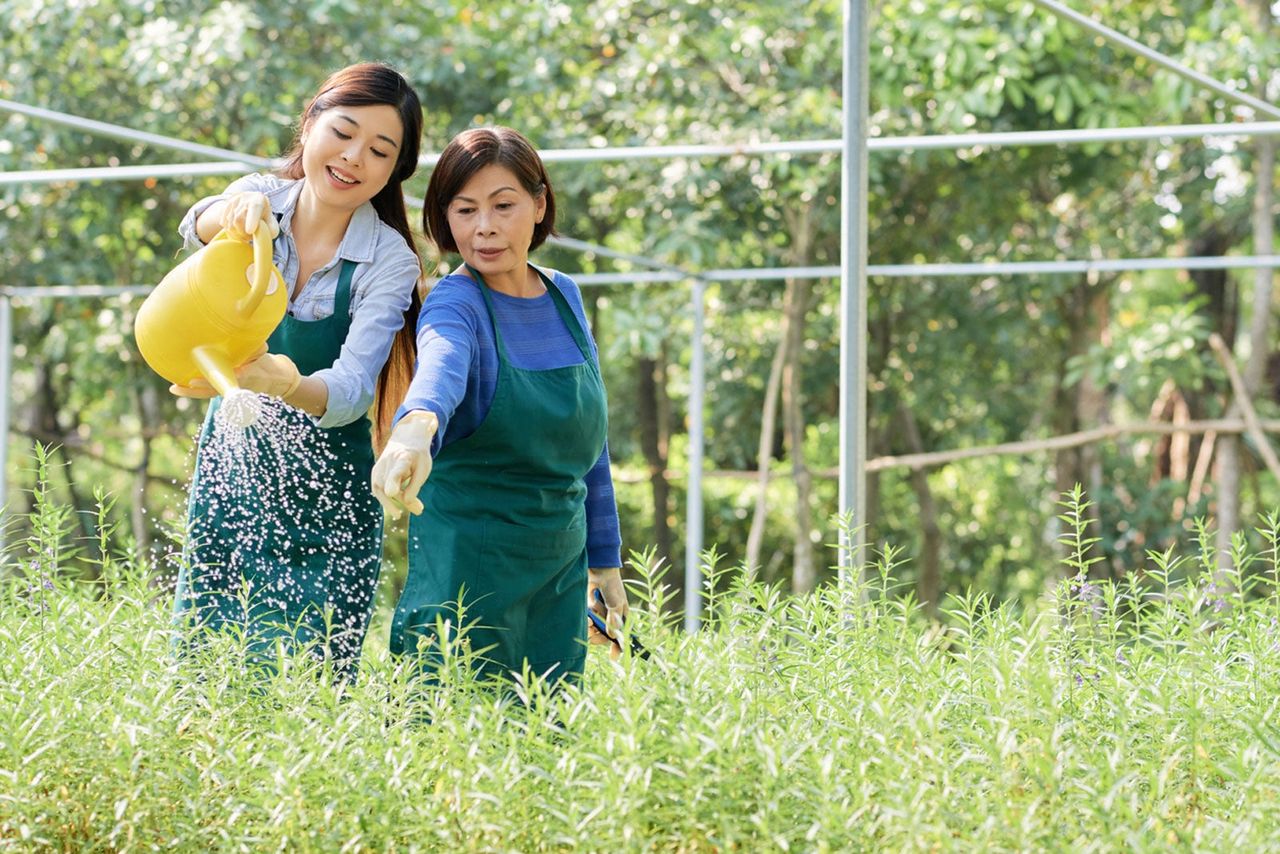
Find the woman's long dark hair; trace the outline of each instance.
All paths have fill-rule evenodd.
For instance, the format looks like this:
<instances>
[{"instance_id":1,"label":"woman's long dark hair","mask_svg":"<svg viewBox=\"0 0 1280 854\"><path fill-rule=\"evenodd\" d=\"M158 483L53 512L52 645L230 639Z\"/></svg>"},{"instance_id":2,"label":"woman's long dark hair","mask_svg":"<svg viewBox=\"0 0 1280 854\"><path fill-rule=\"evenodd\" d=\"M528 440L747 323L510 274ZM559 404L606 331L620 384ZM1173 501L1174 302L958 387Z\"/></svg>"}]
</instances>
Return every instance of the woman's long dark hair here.
<instances>
[{"instance_id":1,"label":"woman's long dark hair","mask_svg":"<svg viewBox=\"0 0 1280 854\"><path fill-rule=\"evenodd\" d=\"M315 118L326 110L338 106L390 105L397 110L403 125L403 137L395 167L386 185L370 200L378 217L398 232L417 257L421 257L409 224L402 185L417 169L423 120L419 97L405 78L388 65L380 63L359 63L333 73L320 87L303 112L295 141L278 172L283 177L296 180L303 177L302 139ZM414 371L416 358L416 328L422 300L415 286L409 307L404 313L404 323L393 342L389 357L379 376L374 406L373 443L376 451L381 451L389 434L393 415L405 396Z\"/></svg>"}]
</instances>

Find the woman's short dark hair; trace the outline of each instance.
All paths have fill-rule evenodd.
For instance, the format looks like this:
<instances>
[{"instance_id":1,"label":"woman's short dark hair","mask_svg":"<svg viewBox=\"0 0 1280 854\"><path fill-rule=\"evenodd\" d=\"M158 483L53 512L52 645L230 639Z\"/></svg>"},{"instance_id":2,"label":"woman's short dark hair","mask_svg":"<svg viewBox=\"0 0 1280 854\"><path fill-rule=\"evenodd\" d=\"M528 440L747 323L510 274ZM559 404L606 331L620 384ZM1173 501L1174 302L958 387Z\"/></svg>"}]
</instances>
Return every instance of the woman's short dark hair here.
<instances>
[{"instance_id":1,"label":"woman's short dark hair","mask_svg":"<svg viewBox=\"0 0 1280 854\"><path fill-rule=\"evenodd\" d=\"M487 166L497 164L509 169L528 193L535 198L543 194L545 198L545 211L542 221L535 224L529 250L537 249L550 235L554 235L555 204L554 193L542 161L533 145L522 135L511 128L496 126L470 129L458 134L446 147L433 170L424 200L423 231L433 241L442 253L458 252L458 247L447 220L447 209L453 199L476 173Z\"/></svg>"}]
</instances>

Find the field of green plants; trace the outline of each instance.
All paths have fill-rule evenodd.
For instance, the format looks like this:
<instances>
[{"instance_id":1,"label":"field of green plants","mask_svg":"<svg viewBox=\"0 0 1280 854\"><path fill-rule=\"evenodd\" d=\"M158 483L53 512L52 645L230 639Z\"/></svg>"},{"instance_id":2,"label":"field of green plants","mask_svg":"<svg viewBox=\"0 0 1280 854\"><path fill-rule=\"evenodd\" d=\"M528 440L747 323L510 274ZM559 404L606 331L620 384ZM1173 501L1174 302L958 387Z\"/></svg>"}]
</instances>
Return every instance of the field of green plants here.
<instances>
[{"instance_id":1,"label":"field of green plants","mask_svg":"<svg viewBox=\"0 0 1280 854\"><path fill-rule=\"evenodd\" d=\"M1260 553L1238 549L1235 569L1219 570L1204 530L1198 555L1157 555L1120 585L1085 581L1091 548L1077 493L1064 504L1072 554L1059 585L1034 609L1017 610L977 597L950 601L943 624L929 624L894 586L895 551L876 551L863 579L798 599L730 578L710 561L706 629L687 636L663 617L661 582L643 558L634 563L635 630L653 652L649 660L591 655L584 684L550 697L534 683L505 696L472 682L462 660L452 659L439 685L427 688L385 652L385 621L375 628L358 684L342 692L303 656L282 660L273 676L249 675L235 638L217 639L202 656L175 657L167 593L149 585L146 568L122 555L105 561L98 583L71 582L59 572L68 513L41 499L0 591L0 850L436 851L1259 850L1280 846L1280 604L1272 594L1279 574L1276 519L1260 532Z\"/></svg>"}]
</instances>

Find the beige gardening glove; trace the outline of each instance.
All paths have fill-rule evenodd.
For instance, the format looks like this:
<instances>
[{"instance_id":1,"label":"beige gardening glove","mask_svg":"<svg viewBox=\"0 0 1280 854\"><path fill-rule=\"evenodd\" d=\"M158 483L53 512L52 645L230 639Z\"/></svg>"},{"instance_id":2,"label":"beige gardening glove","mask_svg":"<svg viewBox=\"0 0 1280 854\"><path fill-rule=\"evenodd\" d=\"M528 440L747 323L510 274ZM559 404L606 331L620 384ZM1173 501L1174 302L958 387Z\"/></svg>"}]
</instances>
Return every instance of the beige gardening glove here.
<instances>
[{"instance_id":1,"label":"beige gardening glove","mask_svg":"<svg viewBox=\"0 0 1280 854\"><path fill-rule=\"evenodd\" d=\"M284 399L293 394L301 384L302 377L295 364L288 356L264 352L236 369L237 383L242 389ZM174 384L170 385L170 392L178 396L193 398L213 398L219 393L205 378L197 377L185 386Z\"/></svg>"},{"instance_id":2,"label":"beige gardening glove","mask_svg":"<svg viewBox=\"0 0 1280 854\"><path fill-rule=\"evenodd\" d=\"M221 228L231 237L243 241L249 241L260 223L266 223L273 239L279 234L279 225L272 213L270 203L265 194L251 191L233 194L225 200L219 223Z\"/></svg>"},{"instance_id":3,"label":"beige gardening glove","mask_svg":"<svg viewBox=\"0 0 1280 854\"><path fill-rule=\"evenodd\" d=\"M588 621L588 631L589 641L594 644L610 644L610 656L616 659L621 655L621 634L629 609L626 592L622 581L620 568L588 568L587 607L603 619L610 633L607 637L599 631Z\"/></svg>"},{"instance_id":4,"label":"beige gardening glove","mask_svg":"<svg viewBox=\"0 0 1280 854\"><path fill-rule=\"evenodd\" d=\"M403 416L395 426L383 450L375 463L371 477L372 492L390 519L399 519L404 509L415 515L421 514L424 508L418 497L418 493L430 474L432 467L431 445L438 428L438 419L434 413L416 409Z\"/></svg>"},{"instance_id":5,"label":"beige gardening glove","mask_svg":"<svg viewBox=\"0 0 1280 854\"><path fill-rule=\"evenodd\" d=\"M266 353L260 357L241 366L236 371L237 379L241 388L274 397L285 399L292 395L298 388L302 381L302 377L294 362L287 355Z\"/></svg>"},{"instance_id":6,"label":"beige gardening glove","mask_svg":"<svg viewBox=\"0 0 1280 854\"><path fill-rule=\"evenodd\" d=\"M295 364L287 355L267 353L267 347L264 343L247 361L236 369L237 383L243 389L284 399L292 395L302 383L302 377ZM211 398L217 396L217 391L204 377L196 377L186 385L171 384L169 391L177 396L193 398Z\"/></svg>"}]
</instances>

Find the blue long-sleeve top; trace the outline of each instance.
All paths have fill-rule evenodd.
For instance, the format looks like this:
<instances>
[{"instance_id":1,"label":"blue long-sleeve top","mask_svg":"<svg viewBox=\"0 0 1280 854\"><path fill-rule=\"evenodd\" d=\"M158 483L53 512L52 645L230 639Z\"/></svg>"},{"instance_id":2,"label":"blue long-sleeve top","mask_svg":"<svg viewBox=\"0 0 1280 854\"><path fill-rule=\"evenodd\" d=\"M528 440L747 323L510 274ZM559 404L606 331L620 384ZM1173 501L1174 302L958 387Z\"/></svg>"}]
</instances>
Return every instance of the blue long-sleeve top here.
<instances>
[{"instance_id":1,"label":"blue long-sleeve top","mask_svg":"<svg viewBox=\"0 0 1280 854\"><path fill-rule=\"evenodd\" d=\"M431 448L433 456L446 445L471 435L486 418L496 391L499 363L492 327L479 285L464 275L452 274L439 281L424 300L417 328L418 362L413 381L395 420L412 410L430 411L439 418L439 426ZM584 358L548 292L536 298L515 297L490 289L495 321L500 328L511 364L523 370L545 370L581 364ZM621 540L607 441L601 455L585 477L588 565L594 568L620 567ZM580 291L571 278L557 271L544 270L567 302L590 342L591 356L598 361L598 351L587 322Z\"/></svg>"}]
</instances>

